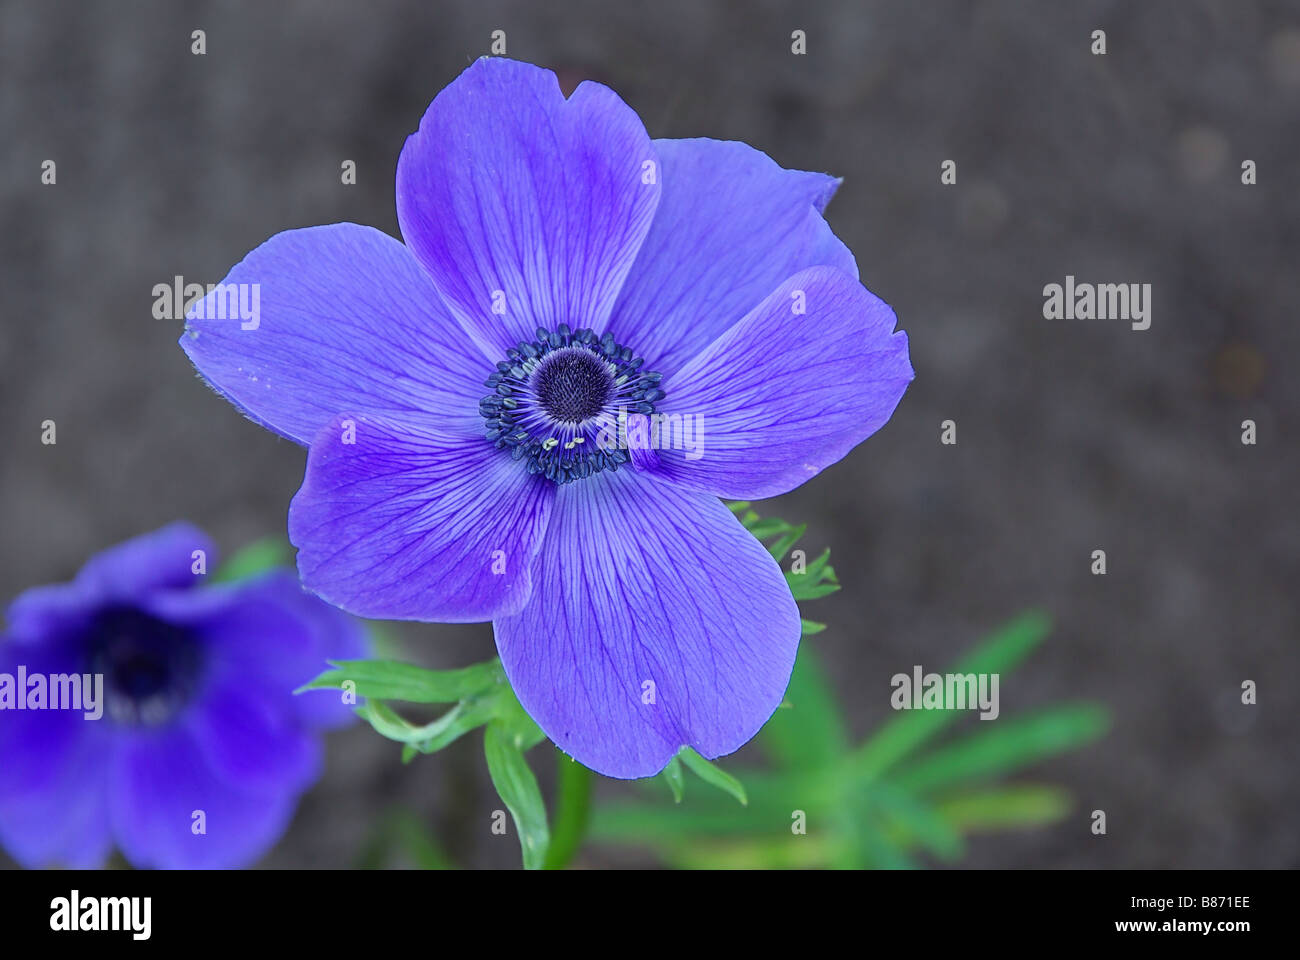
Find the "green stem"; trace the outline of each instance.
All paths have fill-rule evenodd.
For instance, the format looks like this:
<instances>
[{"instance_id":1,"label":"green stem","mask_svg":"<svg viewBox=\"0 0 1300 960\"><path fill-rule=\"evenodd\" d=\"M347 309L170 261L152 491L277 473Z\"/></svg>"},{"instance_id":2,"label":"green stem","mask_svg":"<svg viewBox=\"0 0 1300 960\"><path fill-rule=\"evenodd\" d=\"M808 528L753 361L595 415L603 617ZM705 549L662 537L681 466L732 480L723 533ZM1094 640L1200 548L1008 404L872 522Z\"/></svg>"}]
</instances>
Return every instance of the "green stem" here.
<instances>
[{"instance_id":1,"label":"green stem","mask_svg":"<svg viewBox=\"0 0 1300 960\"><path fill-rule=\"evenodd\" d=\"M544 869L562 869L568 864L576 853L586 833L590 814L590 798L592 786L592 773L586 767L557 751L558 779L556 810L550 845L545 858Z\"/></svg>"}]
</instances>

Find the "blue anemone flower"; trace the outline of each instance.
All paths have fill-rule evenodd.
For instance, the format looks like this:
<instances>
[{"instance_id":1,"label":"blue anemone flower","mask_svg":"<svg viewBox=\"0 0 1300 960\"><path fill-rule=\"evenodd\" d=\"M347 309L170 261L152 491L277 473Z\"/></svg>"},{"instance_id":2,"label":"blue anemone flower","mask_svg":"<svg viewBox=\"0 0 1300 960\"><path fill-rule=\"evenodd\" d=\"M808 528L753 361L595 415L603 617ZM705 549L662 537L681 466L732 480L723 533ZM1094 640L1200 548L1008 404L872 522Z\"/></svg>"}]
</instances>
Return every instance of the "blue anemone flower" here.
<instances>
[{"instance_id":1,"label":"blue anemone flower","mask_svg":"<svg viewBox=\"0 0 1300 960\"><path fill-rule=\"evenodd\" d=\"M710 758L734 751L754 735L782 700L800 637L800 617L781 569L718 498L758 499L785 493L837 461L888 420L914 374L892 310L859 283L855 260L821 216L839 181L826 175L784 169L747 144L702 139L651 140L634 112L605 86L585 81L566 99L553 72L495 57L477 61L437 96L401 152L396 175L397 214L405 244L368 227L344 223L279 233L254 250L189 314L181 345L207 382L251 419L310 448L304 481L289 510L289 529L303 583L329 602L365 617L461 622L491 620L504 669L523 707L560 748L598 773L625 779L653 775L685 744ZM241 320L228 304L252 288L260 314Z\"/></svg>"},{"instance_id":2,"label":"blue anemone flower","mask_svg":"<svg viewBox=\"0 0 1300 960\"><path fill-rule=\"evenodd\" d=\"M206 535L188 524L175 524L109 549L91 558L71 583L28 589L8 607L6 635L0 641L0 844L24 866L101 866L115 844L136 867L221 868L247 865L269 849L286 829L301 793L319 777L322 730L345 723L352 716L336 694L316 693L295 697L292 691L323 670L326 661L364 655L362 628L355 620L306 593L290 571L272 572L237 583L197 586L195 550L210 564L216 555Z\"/></svg>"}]
</instances>

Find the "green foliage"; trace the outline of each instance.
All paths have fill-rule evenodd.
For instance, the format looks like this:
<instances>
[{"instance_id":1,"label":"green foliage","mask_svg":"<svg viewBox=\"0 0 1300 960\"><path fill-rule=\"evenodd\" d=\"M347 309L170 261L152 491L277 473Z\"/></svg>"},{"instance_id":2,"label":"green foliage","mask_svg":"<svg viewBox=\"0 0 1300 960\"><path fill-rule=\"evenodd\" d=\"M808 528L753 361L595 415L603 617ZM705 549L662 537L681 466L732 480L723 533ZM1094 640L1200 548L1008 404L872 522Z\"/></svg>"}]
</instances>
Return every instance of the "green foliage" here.
<instances>
[{"instance_id":1,"label":"green foliage","mask_svg":"<svg viewBox=\"0 0 1300 960\"><path fill-rule=\"evenodd\" d=\"M813 651L803 646L783 706L761 732L761 740L775 770L738 772L749 791L749 807L741 812L710 795L693 796L678 808L650 802L628 802L598 810L591 829L599 840L648 844L670 863L683 867L848 867L908 868L918 865L918 853L949 863L963 856L966 836L977 831L1029 827L1055 822L1069 811L1069 797L1057 788L1032 785L1000 785L987 782L1096 739L1107 727L1106 711L1092 704L1057 706L1002 720L927 751L929 741L969 711L901 711L863 744L850 748L843 720ZM1004 626L966 658L955 672L1007 672L1047 634L1047 620L1033 613ZM791 832L801 813L807 834Z\"/></svg>"},{"instance_id":2,"label":"green foliage","mask_svg":"<svg viewBox=\"0 0 1300 960\"><path fill-rule=\"evenodd\" d=\"M667 782L674 799L675 803L681 804L685 794L685 782L682 763L678 757L674 755L660 775Z\"/></svg>"},{"instance_id":3,"label":"green foliage","mask_svg":"<svg viewBox=\"0 0 1300 960\"><path fill-rule=\"evenodd\" d=\"M545 869L562 869L572 860L585 836L590 816L590 803L593 773L572 759L559 754L555 825L544 864Z\"/></svg>"},{"instance_id":4,"label":"green foliage","mask_svg":"<svg viewBox=\"0 0 1300 960\"><path fill-rule=\"evenodd\" d=\"M366 700L354 709L379 734L402 745L402 762L409 762L417 755L435 753L478 727L485 727L484 750L493 783L514 819L526 868L539 868L546 859L549 839L545 810L538 784L523 755L546 737L523 709L508 684L498 659L493 660L454 670L432 670L398 662L377 660L330 661L331 670L325 671L299 690L335 689L348 691ZM416 724L404 718L388 701L416 704L454 704L430 723Z\"/></svg>"},{"instance_id":5,"label":"green foliage","mask_svg":"<svg viewBox=\"0 0 1300 960\"><path fill-rule=\"evenodd\" d=\"M213 577L214 582L234 582L252 577L276 568L293 566L293 556L290 544L281 538L275 537L267 537L247 545L237 551L223 564Z\"/></svg>"},{"instance_id":6,"label":"green foliage","mask_svg":"<svg viewBox=\"0 0 1300 960\"><path fill-rule=\"evenodd\" d=\"M504 724L495 720L487 724L485 735L485 755L493 784L512 815L519 835L525 869L538 869L545 861L550 840L545 806L538 783L523 754L523 738Z\"/></svg>"},{"instance_id":7,"label":"green foliage","mask_svg":"<svg viewBox=\"0 0 1300 960\"><path fill-rule=\"evenodd\" d=\"M514 821L525 868L560 868L570 861L590 826L598 840L649 845L668 862L683 867L913 867L927 858L949 862L963 856L967 836L978 831L1024 828L1054 822L1068 813L1070 798L1056 787L996 782L1029 765L1090 742L1105 732L1107 712L1093 704L1053 706L932 744L969 711L919 710L898 712L864 742L855 745L814 652L803 643L784 701L759 736L772 768L728 773L685 746L658 776L669 788L660 800L626 801L591 810L591 772L559 753L555 820L551 829L540 787L525 754L546 738L519 704L497 659L455 670L432 670L387 660L340 661L301 689L349 689L364 701L355 709L379 734L402 745L403 762L437 751L481 726L491 780ZM815 600L841 588L826 549L812 559L795 549L807 527L760 516L746 503L730 504L741 522L781 564L796 601ZM1050 628L1045 616L1030 612L1003 626L962 659L951 672L1007 674L1041 643ZM419 827L399 818L383 837L411 834L422 865L446 865L434 842L421 838ZM450 704L442 715L423 725L406 720L391 704ZM267 547L231 564L245 573L272 555ZM686 769L715 790L686 790ZM804 619L803 637L819 634L826 625ZM805 833L791 830L803 821Z\"/></svg>"},{"instance_id":8,"label":"green foliage","mask_svg":"<svg viewBox=\"0 0 1300 960\"><path fill-rule=\"evenodd\" d=\"M745 789L739 780L718 768L689 747L683 747L675 759L679 759L684 766L692 771L703 781L732 796L744 806L748 803Z\"/></svg>"},{"instance_id":9,"label":"green foliage","mask_svg":"<svg viewBox=\"0 0 1300 960\"><path fill-rule=\"evenodd\" d=\"M364 660L329 662L335 669L321 674L298 691L317 689L339 689L348 679L355 684L355 692L361 697L417 703L447 703L461 701L505 681L498 661L493 660L454 670L435 671L392 661Z\"/></svg>"},{"instance_id":10,"label":"green foliage","mask_svg":"<svg viewBox=\"0 0 1300 960\"><path fill-rule=\"evenodd\" d=\"M773 769L740 771L732 780L746 783L749 804L741 810L718 794L694 794L684 803L680 784L672 788L678 807L650 800L622 802L599 809L593 817L592 834L602 841L648 845L670 863L680 867L789 868L796 867L907 868L919 865L921 856L948 863L963 856L968 835L979 831L1024 828L1056 822L1069 812L1069 796L1057 787L994 782L1034 763L1087 744L1105 733L1108 713L1096 704L1059 705L1001 720L930 748L933 741L961 719L971 720L967 710L900 710L863 743L852 746L843 717L813 650L804 643L783 704L759 735ZM1030 611L996 630L950 670L956 673L1009 673L1047 637L1051 625L1043 614ZM780 562L791 551L805 530L778 520L761 518L745 503L731 505L746 527L767 543ZM839 589L827 550L797 573L788 568L786 576L797 599L811 600ZM672 764L662 775L672 786L681 769ZM804 637L820 632L822 625L805 621Z\"/></svg>"}]
</instances>

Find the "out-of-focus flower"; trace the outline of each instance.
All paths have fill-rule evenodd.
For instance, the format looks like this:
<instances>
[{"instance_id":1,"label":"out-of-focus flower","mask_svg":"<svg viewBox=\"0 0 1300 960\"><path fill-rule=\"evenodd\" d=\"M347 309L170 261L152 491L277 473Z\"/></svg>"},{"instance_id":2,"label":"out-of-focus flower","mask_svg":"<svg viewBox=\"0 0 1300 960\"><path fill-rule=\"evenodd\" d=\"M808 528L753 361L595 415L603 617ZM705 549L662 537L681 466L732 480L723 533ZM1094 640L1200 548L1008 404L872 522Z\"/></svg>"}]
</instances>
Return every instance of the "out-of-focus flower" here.
<instances>
[{"instance_id":1,"label":"out-of-focus flower","mask_svg":"<svg viewBox=\"0 0 1300 960\"><path fill-rule=\"evenodd\" d=\"M71 583L28 589L8 607L6 632L0 640L0 844L24 866L100 866L115 845L136 867L211 868L247 865L268 850L287 827L301 793L317 779L321 763L321 730L347 722L351 714L336 693L293 694L293 690L319 672L326 660L364 656L363 627L351 618L305 593L292 573L279 570L235 583L206 585L197 572L216 560L213 546L200 530L178 523L93 556Z\"/></svg>"}]
</instances>

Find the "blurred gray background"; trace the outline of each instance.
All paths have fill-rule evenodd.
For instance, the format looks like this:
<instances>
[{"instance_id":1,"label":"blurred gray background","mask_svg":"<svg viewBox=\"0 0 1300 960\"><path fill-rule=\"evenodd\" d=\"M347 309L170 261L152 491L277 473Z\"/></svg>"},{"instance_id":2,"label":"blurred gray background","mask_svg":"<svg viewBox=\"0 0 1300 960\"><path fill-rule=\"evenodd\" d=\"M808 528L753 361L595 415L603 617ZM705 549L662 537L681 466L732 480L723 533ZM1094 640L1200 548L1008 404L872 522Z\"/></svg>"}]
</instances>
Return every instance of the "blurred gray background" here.
<instances>
[{"instance_id":1,"label":"blurred gray background","mask_svg":"<svg viewBox=\"0 0 1300 960\"><path fill-rule=\"evenodd\" d=\"M787 166L832 172L846 179L827 216L910 336L917 377L890 424L837 466L762 510L809 524L807 547L829 545L845 590L806 609L830 628L815 638L859 736L888 717L889 676L917 664L941 670L993 626L1031 605L1053 614L1054 635L1001 690L1003 713L1062 699L1097 699L1113 709L1113 730L1102 742L1038 768L1032 778L1070 787L1076 814L1054 828L976 840L964 865L1018 867L1300 867L1297 610L1297 304L1300 300L1300 4L1237 2L654 2L54 2L0 3L0 288L0 598L71 575L91 551L184 516L209 529L227 551L283 529L305 452L246 421L199 382L176 344L182 323L154 320L152 286L176 276L214 283L254 245L283 229L350 219L397 234L392 181L399 150L432 97L505 29L509 55L610 84L641 115L652 136L744 139ZM333 739L327 773L266 865L347 866L358 861L385 812L408 809L465 865L515 866L518 846L484 828L494 800L476 736L404 768L393 745L359 727ZM1122 321L1043 320L1041 288L1070 274L1087 281L1153 283L1153 325L1142 333ZM450 667L492 655L490 627L428 625L398 631L410 659ZM588 850L584 865L651 863L639 853ZM1089 835L1087 811L1107 810L1109 836ZM1237 704L1242 679L1258 681L1259 705ZM1089 575L1092 549L1108 551L1108 576ZM58 186L40 185L42 160L58 161ZM957 446L939 444L941 420L958 422ZM1258 422L1258 446L1240 444L1242 419ZM1090 54L1090 32L1107 30L1108 55ZM57 446L39 444L43 419L58 422ZM339 184L342 160L357 161L358 185ZM791 30L807 31L808 55L790 54ZM194 28L207 31L207 55L189 53ZM958 162L957 185L939 183L943 160ZM1258 163L1258 185L1240 184L1244 159Z\"/></svg>"}]
</instances>

